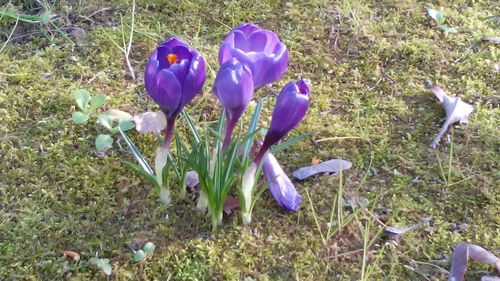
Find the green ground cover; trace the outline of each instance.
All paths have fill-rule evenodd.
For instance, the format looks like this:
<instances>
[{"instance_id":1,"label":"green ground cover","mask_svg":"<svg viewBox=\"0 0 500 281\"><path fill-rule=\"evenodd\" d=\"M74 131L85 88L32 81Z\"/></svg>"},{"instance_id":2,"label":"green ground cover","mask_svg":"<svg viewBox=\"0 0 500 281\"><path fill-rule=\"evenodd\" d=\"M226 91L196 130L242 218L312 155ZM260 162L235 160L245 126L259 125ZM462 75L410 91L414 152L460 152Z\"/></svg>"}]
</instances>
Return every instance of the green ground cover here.
<instances>
[{"instance_id":1,"label":"green ground cover","mask_svg":"<svg viewBox=\"0 0 500 281\"><path fill-rule=\"evenodd\" d=\"M87 263L98 252L100 257L109 259L114 271L109 280L446 280L449 266L444 259L460 241L476 243L498 254L500 246L499 163L499 119L500 51L498 43L480 41L484 36L499 36L500 5L495 1L328 1L138 0L135 15L135 32L130 58L138 79L132 80L122 54L114 42L122 43L122 30L128 36L131 14L131 0L50 2L55 25L19 22L5 15L0 19L1 40L0 61L0 280L107 280L103 274ZM186 108L200 120L212 121L221 109L209 91L218 68L217 50L227 31L241 22L253 22L278 34L290 50L290 66L284 77L271 87L276 92L288 81L303 77L311 80L311 107L306 118L291 136L312 131L316 134L276 156L286 171L335 157L353 161L353 167L342 175L324 175L295 183L304 200L299 213L286 213L279 209L267 192L258 203L250 227L242 226L233 214L217 232L210 231L210 219L196 212L193 200L174 201L172 206L160 206L149 185L120 161L135 161L131 154L115 145L105 156L95 153L94 138L105 130L96 124L76 125L69 119L75 107L72 92L80 87L110 96L108 107L138 113L157 108L148 98L141 77L148 55L162 39L174 35L183 38L203 54L209 66L205 91ZM444 119L444 111L423 83L427 79L475 106L469 124L452 127L435 150L428 147ZM349 208L334 209L334 223L328 224L332 208L338 200L340 186L345 199L366 199L373 203L356 215L349 218ZM382 234L383 226L407 226L432 216L429 225L411 231L394 241ZM132 260L132 252L149 240L157 245L154 256L141 266ZM427 7L441 10L456 33L443 33L427 14ZM151 160L157 143L154 136L129 134ZM17 7L19 13L37 14L37 1L13 1L2 8ZM476 280L487 272L494 273L491 267L474 264L468 269L467 280ZM61 256L63 249L79 252L82 261L76 263ZM330 224L332 232L338 230L338 217L342 224L352 220L332 236L323 238ZM261 89L256 96L272 96L271 90ZM273 98L262 115L269 117Z\"/></svg>"}]
</instances>

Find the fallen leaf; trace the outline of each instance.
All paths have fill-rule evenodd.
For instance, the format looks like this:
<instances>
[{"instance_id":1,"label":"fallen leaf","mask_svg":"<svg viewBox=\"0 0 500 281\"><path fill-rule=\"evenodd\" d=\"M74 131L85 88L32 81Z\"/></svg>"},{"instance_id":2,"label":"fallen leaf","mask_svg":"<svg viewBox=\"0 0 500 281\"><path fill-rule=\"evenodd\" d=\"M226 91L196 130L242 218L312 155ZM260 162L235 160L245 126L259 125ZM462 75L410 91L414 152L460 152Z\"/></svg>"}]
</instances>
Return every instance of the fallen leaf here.
<instances>
[{"instance_id":1,"label":"fallen leaf","mask_svg":"<svg viewBox=\"0 0 500 281\"><path fill-rule=\"evenodd\" d=\"M333 159L318 164L301 168L293 172L293 177L299 180L303 180L309 177L319 173L326 173L324 172L332 173L336 173L345 170L349 169L352 165L352 163L348 161L337 159Z\"/></svg>"},{"instance_id":2,"label":"fallen leaf","mask_svg":"<svg viewBox=\"0 0 500 281\"><path fill-rule=\"evenodd\" d=\"M490 42L491 42L495 43L500 44L500 37L484 37L480 39L483 41Z\"/></svg>"},{"instance_id":3,"label":"fallen leaf","mask_svg":"<svg viewBox=\"0 0 500 281\"><path fill-rule=\"evenodd\" d=\"M155 132L159 132L165 128L167 121L165 116L163 112L160 111L156 112L147 112L133 116L133 120L136 124L136 130L143 134L147 134Z\"/></svg>"},{"instance_id":4,"label":"fallen leaf","mask_svg":"<svg viewBox=\"0 0 500 281\"><path fill-rule=\"evenodd\" d=\"M486 275L482 277L481 280L482 281L500 281L500 277L498 276L488 275Z\"/></svg>"},{"instance_id":5,"label":"fallen leaf","mask_svg":"<svg viewBox=\"0 0 500 281\"><path fill-rule=\"evenodd\" d=\"M322 161L320 159L314 156L311 160L311 164L314 165L318 164Z\"/></svg>"},{"instance_id":6,"label":"fallen leaf","mask_svg":"<svg viewBox=\"0 0 500 281\"><path fill-rule=\"evenodd\" d=\"M393 227L390 226L385 228L384 231L385 233L393 235L401 235L409 231L419 227L423 225L428 223L432 218L430 217L428 218L427 218L418 223L403 228Z\"/></svg>"},{"instance_id":7,"label":"fallen leaf","mask_svg":"<svg viewBox=\"0 0 500 281\"><path fill-rule=\"evenodd\" d=\"M240 204L239 200L234 197L230 195L228 195L225 200L224 203L224 210L226 211L234 209L239 207L240 205Z\"/></svg>"},{"instance_id":8,"label":"fallen leaf","mask_svg":"<svg viewBox=\"0 0 500 281\"><path fill-rule=\"evenodd\" d=\"M80 259L80 258L79 254L73 251L62 251L61 254L68 259L75 261L79 261Z\"/></svg>"},{"instance_id":9,"label":"fallen leaf","mask_svg":"<svg viewBox=\"0 0 500 281\"><path fill-rule=\"evenodd\" d=\"M500 271L500 259L485 249L479 246L473 244L463 243L459 243L455 248L453 252L452 259L452 263L450 271L450 275L448 281L464 281L464 276L466 271L469 258L473 259L473 260L478 262L487 263L496 267L497 271ZM494 279L485 279L488 280L496 280Z\"/></svg>"},{"instance_id":10,"label":"fallen leaf","mask_svg":"<svg viewBox=\"0 0 500 281\"><path fill-rule=\"evenodd\" d=\"M449 126L457 122L464 123L468 123L468 118L473 110L473 106L469 104L464 102L458 97L453 97L449 96L438 86L432 86L428 88L438 99L444 109L446 113L446 120L443 125L437 136L433 140L430 145L431 148L435 148L446 131Z\"/></svg>"}]
</instances>

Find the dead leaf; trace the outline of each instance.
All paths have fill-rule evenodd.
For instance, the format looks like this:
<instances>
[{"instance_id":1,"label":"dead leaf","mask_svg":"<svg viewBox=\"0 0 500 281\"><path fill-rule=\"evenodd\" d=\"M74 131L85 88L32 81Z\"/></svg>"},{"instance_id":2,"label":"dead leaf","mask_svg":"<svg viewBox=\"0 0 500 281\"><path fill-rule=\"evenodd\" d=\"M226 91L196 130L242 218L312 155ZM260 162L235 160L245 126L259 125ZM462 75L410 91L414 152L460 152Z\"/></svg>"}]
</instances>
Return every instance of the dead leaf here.
<instances>
[{"instance_id":1,"label":"dead leaf","mask_svg":"<svg viewBox=\"0 0 500 281\"><path fill-rule=\"evenodd\" d=\"M491 275L486 275L482 277L481 280L482 281L500 281L500 277Z\"/></svg>"},{"instance_id":2,"label":"dead leaf","mask_svg":"<svg viewBox=\"0 0 500 281\"><path fill-rule=\"evenodd\" d=\"M352 165L352 163L348 161L337 159L333 159L318 164L301 168L293 172L293 177L299 180L303 180L318 173L336 173L345 170L349 169Z\"/></svg>"},{"instance_id":3,"label":"dead leaf","mask_svg":"<svg viewBox=\"0 0 500 281\"><path fill-rule=\"evenodd\" d=\"M491 42L495 43L500 44L500 37L485 37L481 38L481 40L487 42Z\"/></svg>"},{"instance_id":4,"label":"dead leaf","mask_svg":"<svg viewBox=\"0 0 500 281\"><path fill-rule=\"evenodd\" d=\"M320 159L315 156L313 157L312 157L311 161L311 165L319 164L321 161Z\"/></svg>"},{"instance_id":5,"label":"dead leaf","mask_svg":"<svg viewBox=\"0 0 500 281\"><path fill-rule=\"evenodd\" d=\"M384 229L384 232L391 235L401 235L409 231L419 227L428 223L432 218L428 217L430 218L427 218L418 223L411 225L407 227L401 228L389 226Z\"/></svg>"},{"instance_id":6,"label":"dead leaf","mask_svg":"<svg viewBox=\"0 0 500 281\"><path fill-rule=\"evenodd\" d=\"M224 203L224 211L228 211L239 207L240 205L240 201L234 197L230 195L228 195L225 200Z\"/></svg>"},{"instance_id":7,"label":"dead leaf","mask_svg":"<svg viewBox=\"0 0 500 281\"><path fill-rule=\"evenodd\" d=\"M428 89L433 92L438 99L444 109L446 113L446 120L443 125L437 136L433 140L430 145L431 148L435 148L446 131L449 126L457 122L464 123L468 123L468 118L473 110L473 106L469 104L464 102L458 97L453 97L449 96L438 86L432 86Z\"/></svg>"},{"instance_id":8,"label":"dead leaf","mask_svg":"<svg viewBox=\"0 0 500 281\"><path fill-rule=\"evenodd\" d=\"M163 130L166 126L167 121L165 116L163 112L159 111L157 112L147 112L133 116L133 120L136 124L136 130L143 134L147 134L155 132L159 132Z\"/></svg>"},{"instance_id":9,"label":"dead leaf","mask_svg":"<svg viewBox=\"0 0 500 281\"><path fill-rule=\"evenodd\" d=\"M455 248L452 257L452 265L450 271L450 275L448 281L464 281L464 276L466 271L469 258L473 259L473 260L478 262L487 263L496 267L496 268L500 273L500 259L485 249L479 246L473 244L463 243L459 243Z\"/></svg>"},{"instance_id":10,"label":"dead leaf","mask_svg":"<svg viewBox=\"0 0 500 281\"><path fill-rule=\"evenodd\" d=\"M63 251L62 250L61 255L67 258L68 259L75 261L79 261L80 259L80 258L79 254L73 251Z\"/></svg>"}]
</instances>

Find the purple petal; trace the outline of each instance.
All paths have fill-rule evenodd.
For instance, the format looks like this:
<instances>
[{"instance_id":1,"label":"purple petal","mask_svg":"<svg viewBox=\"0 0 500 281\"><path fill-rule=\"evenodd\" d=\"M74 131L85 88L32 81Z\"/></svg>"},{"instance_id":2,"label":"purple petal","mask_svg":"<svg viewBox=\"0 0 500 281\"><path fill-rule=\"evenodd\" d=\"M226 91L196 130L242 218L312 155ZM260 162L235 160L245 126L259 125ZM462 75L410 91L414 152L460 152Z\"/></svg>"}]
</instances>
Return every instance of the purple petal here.
<instances>
[{"instance_id":1,"label":"purple petal","mask_svg":"<svg viewBox=\"0 0 500 281\"><path fill-rule=\"evenodd\" d=\"M254 52L262 52L266 49L266 45L268 40L268 34L270 33L263 30L253 33L248 39L248 41L252 43L250 50Z\"/></svg>"},{"instance_id":2,"label":"purple petal","mask_svg":"<svg viewBox=\"0 0 500 281\"><path fill-rule=\"evenodd\" d=\"M184 42L178 38L174 37L171 37L163 42L159 45L160 47L164 46L169 48L172 49L175 47L180 46L188 47L188 45Z\"/></svg>"},{"instance_id":3,"label":"purple petal","mask_svg":"<svg viewBox=\"0 0 500 281\"><path fill-rule=\"evenodd\" d=\"M156 80L155 80L157 72L159 67L159 63L158 60L154 59L150 59L146 67L145 74L145 82L146 90L150 93L155 93L156 91Z\"/></svg>"},{"instance_id":4,"label":"purple petal","mask_svg":"<svg viewBox=\"0 0 500 281\"><path fill-rule=\"evenodd\" d=\"M186 46L177 46L172 49L172 53L178 56L178 60L191 60L192 58L192 54L190 48Z\"/></svg>"},{"instance_id":5,"label":"purple petal","mask_svg":"<svg viewBox=\"0 0 500 281\"><path fill-rule=\"evenodd\" d=\"M279 206L284 209L290 211L298 211L300 207L301 201L301 197L296 190L293 184L285 173L282 169L274 156L270 153L268 153L263 165L264 174L269 185L269 189Z\"/></svg>"},{"instance_id":6,"label":"purple petal","mask_svg":"<svg viewBox=\"0 0 500 281\"><path fill-rule=\"evenodd\" d=\"M249 41L247 37L243 32L239 31L236 31L232 34L234 34L234 48L239 49L245 52L251 51L250 50L250 46Z\"/></svg>"},{"instance_id":7,"label":"purple petal","mask_svg":"<svg viewBox=\"0 0 500 281\"><path fill-rule=\"evenodd\" d=\"M182 86L184 83L185 78L189 70L190 62L190 61L184 59L184 60L179 61L176 63L171 65L168 69L171 72L175 75L178 81Z\"/></svg>"},{"instance_id":8,"label":"purple petal","mask_svg":"<svg viewBox=\"0 0 500 281\"><path fill-rule=\"evenodd\" d=\"M241 30L243 32L248 35L254 32L261 30L262 29L258 26L254 24L250 23L244 23L237 26L237 27L233 29L233 31L237 30Z\"/></svg>"},{"instance_id":9,"label":"purple petal","mask_svg":"<svg viewBox=\"0 0 500 281\"><path fill-rule=\"evenodd\" d=\"M178 114L185 105L191 101L201 90L204 84L206 76L206 70L205 63L204 59L200 56L195 56L191 62L191 65L184 81L183 91L181 104L177 111Z\"/></svg>"},{"instance_id":10,"label":"purple petal","mask_svg":"<svg viewBox=\"0 0 500 281\"><path fill-rule=\"evenodd\" d=\"M153 99L160 107L168 118L172 117L174 113L179 106L181 101L182 95L182 89L181 85L174 74L170 71L166 69L159 71L156 77L157 90L155 95L150 93Z\"/></svg>"}]
</instances>

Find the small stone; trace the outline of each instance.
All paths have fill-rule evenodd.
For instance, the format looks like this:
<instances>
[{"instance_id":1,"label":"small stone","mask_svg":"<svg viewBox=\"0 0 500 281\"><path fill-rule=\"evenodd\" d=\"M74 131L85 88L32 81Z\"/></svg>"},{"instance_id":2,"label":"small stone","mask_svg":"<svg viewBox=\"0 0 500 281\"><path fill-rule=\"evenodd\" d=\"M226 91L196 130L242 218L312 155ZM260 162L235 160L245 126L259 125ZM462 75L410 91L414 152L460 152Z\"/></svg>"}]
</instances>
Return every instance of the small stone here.
<instances>
[{"instance_id":1,"label":"small stone","mask_svg":"<svg viewBox=\"0 0 500 281\"><path fill-rule=\"evenodd\" d=\"M76 62L78 61L78 58L75 56L71 56L70 59L71 61Z\"/></svg>"},{"instance_id":2,"label":"small stone","mask_svg":"<svg viewBox=\"0 0 500 281\"><path fill-rule=\"evenodd\" d=\"M70 35L75 38L76 41L81 41L85 39L86 35L86 31L82 28L78 27L71 28Z\"/></svg>"},{"instance_id":3,"label":"small stone","mask_svg":"<svg viewBox=\"0 0 500 281\"><path fill-rule=\"evenodd\" d=\"M291 2L287 2L286 1L285 6L290 7L294 6L293 5L293 3Z\"/></svg>"}]
</instances>

